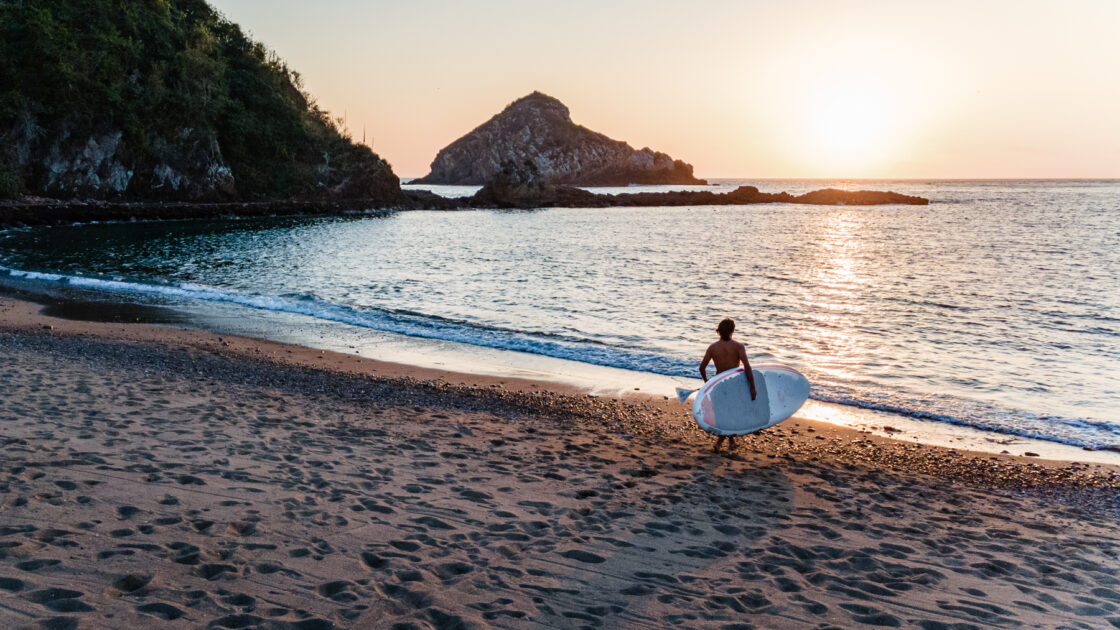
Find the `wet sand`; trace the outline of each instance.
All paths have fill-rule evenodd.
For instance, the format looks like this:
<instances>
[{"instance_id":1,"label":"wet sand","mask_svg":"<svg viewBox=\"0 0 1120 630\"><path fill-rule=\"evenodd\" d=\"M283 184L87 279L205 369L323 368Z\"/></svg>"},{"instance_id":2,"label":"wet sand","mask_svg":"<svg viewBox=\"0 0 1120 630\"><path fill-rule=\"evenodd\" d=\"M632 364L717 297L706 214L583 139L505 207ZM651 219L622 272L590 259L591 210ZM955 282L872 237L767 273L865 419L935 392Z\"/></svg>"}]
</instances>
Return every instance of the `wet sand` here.
<instances>
[{"instance_id":1,"label":"wet sand","mask_svg":"<svg viewBox=\"0 0 1120 630\"><path fill-rule=\"evenodd\" d=\"M0 299L0 627L127 628L156 623L166 627L365 628L553 627L844 628L863 625L924 628L1019 627L1120 628L1120 475L1115 468L922 447L797 418L742 440L734 456L710 454L711 438L698 431L682 405L656 397L601 398L552 384L439 372L276 343L136 324L82 322L45 317L33 303Z\"/></svg>"}]
</instances>

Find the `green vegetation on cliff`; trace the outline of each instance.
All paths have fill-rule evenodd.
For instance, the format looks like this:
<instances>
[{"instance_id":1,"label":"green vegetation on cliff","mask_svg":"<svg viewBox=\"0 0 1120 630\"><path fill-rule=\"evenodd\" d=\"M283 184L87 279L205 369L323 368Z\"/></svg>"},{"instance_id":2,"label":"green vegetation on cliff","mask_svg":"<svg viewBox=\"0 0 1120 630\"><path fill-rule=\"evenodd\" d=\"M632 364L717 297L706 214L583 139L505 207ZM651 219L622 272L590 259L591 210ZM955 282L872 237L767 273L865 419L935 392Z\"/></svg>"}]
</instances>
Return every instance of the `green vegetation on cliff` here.
<instances>
[{"instance_id":1,"label":"green vegetation on cliff","mask_svg":"<svg viewBox=\"0 0 1120 630\"><path fill-rule=\"evenodd\" d=\"M298 74L201 0L35 0L0 4L0 196L23 194L94 197L214 199L304 196L351 197L390 200L399 196L399 182L388 165L367 147L358 145L302 91Z\"/></svg>"}]
</instances>

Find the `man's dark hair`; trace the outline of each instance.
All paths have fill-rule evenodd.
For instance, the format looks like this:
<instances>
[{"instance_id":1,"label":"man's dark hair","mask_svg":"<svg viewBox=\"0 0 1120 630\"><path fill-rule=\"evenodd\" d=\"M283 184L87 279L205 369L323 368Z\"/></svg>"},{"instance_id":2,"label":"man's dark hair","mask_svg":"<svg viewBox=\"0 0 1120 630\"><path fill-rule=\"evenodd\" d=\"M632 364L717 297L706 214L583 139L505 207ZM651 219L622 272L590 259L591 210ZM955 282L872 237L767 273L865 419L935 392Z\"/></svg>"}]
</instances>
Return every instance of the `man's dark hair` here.
<instances>
[{"instance_id":1,"label":"man's dark hair","mask_svg":"<svg viewBox=\"0 0 1120 630\"><path fill-rule=\"evenodd\" d=\"M725 341L730 340L732 334L735 328L735 322L729 318L725 318L717 325L717 331L721 339Z\"/></svg>"}]
</instances>

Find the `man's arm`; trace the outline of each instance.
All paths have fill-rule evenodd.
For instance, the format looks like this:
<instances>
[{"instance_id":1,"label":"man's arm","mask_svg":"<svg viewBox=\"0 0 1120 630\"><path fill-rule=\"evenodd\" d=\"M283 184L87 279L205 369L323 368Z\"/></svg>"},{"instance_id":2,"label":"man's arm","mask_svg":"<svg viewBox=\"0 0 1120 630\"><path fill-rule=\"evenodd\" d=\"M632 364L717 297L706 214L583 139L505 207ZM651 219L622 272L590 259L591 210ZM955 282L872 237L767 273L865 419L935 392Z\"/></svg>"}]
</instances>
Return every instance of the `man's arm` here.
<instances>
[{"instance_id":1,"label":"man's arm","mask_svg":"<svg viewBox=\"0 0 1120 630\"><path fill-rule=\"evenodd\" d=\"M749 387L751 396L751 400L756 400L757 394L755 382L753 376L753 371L749 363L749 361L745 351L745 347L743 344L739 344L739 358L741 363L743 364Z\"/></svg>"},{"instance_id":2,"label":"man's arm","mask_svg":"<svg viewBox=\"0 0 1120 630\"><path fill-rule=\"evenodd\" d=\"M707 382L708 378L706 373L706 369L709 363L712 359L712 354L711 347L709 347L706 352L704 356L700 365L699 370L704 382Z\"/></svg>"}]
</instances>

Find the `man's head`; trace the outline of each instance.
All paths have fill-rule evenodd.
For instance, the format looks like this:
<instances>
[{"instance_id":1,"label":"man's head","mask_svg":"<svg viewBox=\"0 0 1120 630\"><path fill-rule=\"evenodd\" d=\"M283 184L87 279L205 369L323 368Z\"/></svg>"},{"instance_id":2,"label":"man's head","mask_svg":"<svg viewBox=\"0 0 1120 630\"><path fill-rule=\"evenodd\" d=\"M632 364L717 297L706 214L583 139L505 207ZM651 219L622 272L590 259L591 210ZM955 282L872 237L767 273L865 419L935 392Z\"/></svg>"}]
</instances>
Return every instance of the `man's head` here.
<instances>
[{"instance_id":1,"label":"man's head","mask_svg":"<svg viewBox=\"0 0 1120 630\"><path fill-rule=\"evenodd\" d=\"M721 339L722 340L726 341L730 340L735 328L735 322L729 318L725 318L717 325L717 331Z\"/></svg>"}]
</instances>

